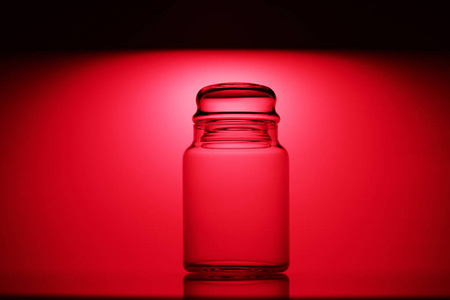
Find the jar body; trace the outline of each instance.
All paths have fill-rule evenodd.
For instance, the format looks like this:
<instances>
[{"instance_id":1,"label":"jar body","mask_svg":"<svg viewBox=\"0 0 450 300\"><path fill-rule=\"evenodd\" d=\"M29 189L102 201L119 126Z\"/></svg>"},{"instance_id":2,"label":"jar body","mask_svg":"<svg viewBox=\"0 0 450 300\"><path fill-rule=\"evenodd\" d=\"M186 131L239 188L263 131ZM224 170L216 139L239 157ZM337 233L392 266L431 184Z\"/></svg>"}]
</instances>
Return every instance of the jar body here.
<instances>
[{"instance_id":1,"label":"jar body","mask_svg":"<svg viewBox=\"0 0 450 300\"><path fill-rule=\"evenodd\" d=\"M184 263L185 269L190 272L257 271L280 272L287 270L289 262L289 171L288 154L276 139L276 124L272 122L255 122L250 120L236 122L223 120L215 123L213 129L208 130L208 124L196 124L196 141L185 151L183 159ZM211 132L217 133L215 137Z\"/></svg>"}]
</instances>

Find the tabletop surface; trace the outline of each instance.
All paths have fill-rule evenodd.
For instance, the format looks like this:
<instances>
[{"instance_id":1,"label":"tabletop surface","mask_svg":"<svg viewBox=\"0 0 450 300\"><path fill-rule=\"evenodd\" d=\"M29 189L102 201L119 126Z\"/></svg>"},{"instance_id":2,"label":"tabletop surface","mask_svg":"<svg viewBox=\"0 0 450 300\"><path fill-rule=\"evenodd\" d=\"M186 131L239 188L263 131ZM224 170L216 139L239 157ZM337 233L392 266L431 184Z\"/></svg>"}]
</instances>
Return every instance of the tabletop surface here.
<instances>
[{"instance_id":1,"label":"tabletop surface","mask_svg":"<svg viewBox=\"0 0 450 300\"><path fill-rule=\"evenodd\" d=\"M198 277L191 278L186 272L181 271L176 273L162 271L148 274L90 274L86 275L78 274L29 274L1 275L0 294L5 295L28 296L110 297L181 298L221 297L244 298L271 297L275 299L280 298L331 298L354 297L368 298L381 297L434 297L445 296L450 293L449 282L450 276L442 274L359 274L337 274L321 275L294 273L262 276L258 274L253 279L251 275L229 278L218 278L214 279Z\"/></svg>"}]
</instances>

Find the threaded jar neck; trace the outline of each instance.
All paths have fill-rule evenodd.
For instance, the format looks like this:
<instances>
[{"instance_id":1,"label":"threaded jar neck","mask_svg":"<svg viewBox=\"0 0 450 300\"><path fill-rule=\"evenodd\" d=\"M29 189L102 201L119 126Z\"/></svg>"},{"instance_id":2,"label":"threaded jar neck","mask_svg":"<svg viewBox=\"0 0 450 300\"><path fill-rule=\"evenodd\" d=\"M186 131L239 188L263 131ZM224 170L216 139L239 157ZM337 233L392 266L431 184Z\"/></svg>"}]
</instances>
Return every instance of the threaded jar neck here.
<instances>
[{"instance_id":1,"label":"threaded jar neck","mask_svg":"<svg viewBox=\"0 0 450 300\"><path fill-rule=\"evenodd\" d=\"M248 120L226 119L221 119L219 120L202 120L197 122L194 126L194 145L205 148L230 149L243 148L265 148L275 146L278 144L277 135L277 123L273 121L261 120Z\"/></svg>"}]
</instances>

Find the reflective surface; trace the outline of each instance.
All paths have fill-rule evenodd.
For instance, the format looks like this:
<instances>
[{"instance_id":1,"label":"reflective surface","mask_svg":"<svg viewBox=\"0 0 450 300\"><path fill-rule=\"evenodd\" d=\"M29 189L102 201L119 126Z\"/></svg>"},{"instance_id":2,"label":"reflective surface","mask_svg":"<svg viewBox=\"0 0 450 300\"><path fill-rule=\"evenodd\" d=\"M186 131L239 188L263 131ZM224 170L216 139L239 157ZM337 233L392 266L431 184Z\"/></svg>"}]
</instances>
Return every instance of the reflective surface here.
<instances>
[{"instance_id":1,"label":"reflective surface","mask_svg":"<svg viewBox=\"0 0 450 300\"><path fill-rule=\"evenodd\" d=\"M238 299L289 299L289 278L284 274L267 274L259 275L255 274L243 275L217 275L195 274L189 274L184 276L183 285L183 299L215 299L219 298Z\"/></svg>"},{"instance_id":2,"label":"reflective surface","mask_svg":"<svg viewBox=\"0 0 450 300\"><path fill-rule=\"evenodd\" d=\"M308 298L330 298L355 297L359 298L410 297L435 297L449 295L448 283L450 279L449 274L368 274L364 275L346 274L327 274L295 273L279 274L269 278L196 278L184 273L160 273L150 273L145 276L133 274L66 274L42 275L18 274L1 275L1 295L32 296L103 297L126 298L145 298L154 299L167 298L174 299L202 297L247 297L251 298L267 296L296 299Z\"/></svg>"}]
</instances>

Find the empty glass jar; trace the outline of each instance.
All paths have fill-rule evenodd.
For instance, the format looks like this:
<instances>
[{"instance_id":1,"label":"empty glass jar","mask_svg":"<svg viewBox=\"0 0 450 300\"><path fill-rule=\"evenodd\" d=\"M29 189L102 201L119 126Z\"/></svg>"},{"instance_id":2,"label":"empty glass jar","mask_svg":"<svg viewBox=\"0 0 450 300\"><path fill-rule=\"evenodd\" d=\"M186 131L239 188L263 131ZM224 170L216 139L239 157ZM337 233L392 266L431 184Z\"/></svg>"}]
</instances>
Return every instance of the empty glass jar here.
<instances>
[{"instance_id":1,"label":"empty glass jar","mask_svg":"<svg viewBox=\"0 0 450 300\"><path fill-rule=\"evenodd\" d=\"M185 269L190 272L282 272L288 268L289 260L289 177L288 154L277 140L277 124L280 119L275 110L276 97L273 91L265 86L247 83L224 83L204 87L197 95L197 111L193 118L194 124L194 142L184 153L183 162L184 263Z\"/></svg>"}]
</instances>

